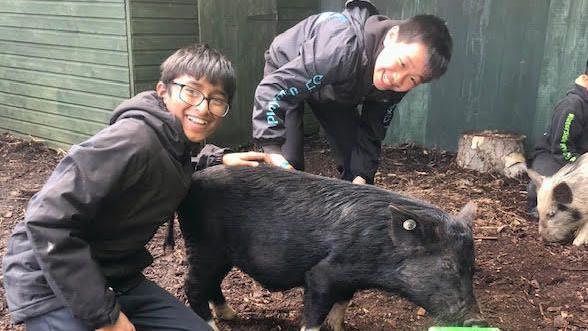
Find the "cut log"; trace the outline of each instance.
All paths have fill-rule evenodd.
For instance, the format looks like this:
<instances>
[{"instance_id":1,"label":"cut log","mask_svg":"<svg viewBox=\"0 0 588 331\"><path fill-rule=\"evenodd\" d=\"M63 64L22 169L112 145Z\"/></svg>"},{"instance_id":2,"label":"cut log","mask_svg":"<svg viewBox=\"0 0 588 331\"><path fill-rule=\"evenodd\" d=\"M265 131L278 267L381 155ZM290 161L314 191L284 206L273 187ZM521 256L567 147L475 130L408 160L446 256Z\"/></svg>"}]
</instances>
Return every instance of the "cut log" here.
<instances>
[{"instance_id":1,"label":"cut log","mask_svg":"<svg viewBox=\"0 0 588 331\"><path fill-rule=\"evenodd\" d=\"M475 170L481 172L497 172L508 177L515 177L520 175L526 171L526 164L523 145L524 135L490 130L483 131L471 131L463 133L459 139L457 159L457 165L463 168Z\"/></svg>"}]
</instances>

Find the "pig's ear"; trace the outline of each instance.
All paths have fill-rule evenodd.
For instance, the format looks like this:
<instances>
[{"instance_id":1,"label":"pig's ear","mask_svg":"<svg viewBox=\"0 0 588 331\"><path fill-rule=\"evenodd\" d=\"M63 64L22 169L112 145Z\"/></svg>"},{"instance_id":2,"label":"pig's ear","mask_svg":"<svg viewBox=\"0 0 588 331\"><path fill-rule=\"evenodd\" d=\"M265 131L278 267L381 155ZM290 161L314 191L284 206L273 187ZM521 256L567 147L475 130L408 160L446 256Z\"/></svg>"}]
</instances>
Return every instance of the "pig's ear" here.
<instances>
[{"instance_id":1,"label":"pig's ear","mask_svg":"<svg viewBox=\"0 0 588 331\"><path fill-rule=\"evenodd\" d=\"M457 216L457 218L464 220L467 224L471 227L476 216L477 210L477 204L472 201L470 201L464 206Z\"/></svg>"},{"instance_id":2,"label":"pig's ear","mask_svg":"<svg viewBox=\"0 0 588 331\"><path fill-rule=\"evenodd\" d=\"M527 169L527 174L532 181L538 189L540 188L545 178L546 177L539 174L539 173L531 169Z\"/></svg>"},{"instance_id":3,"label":"pig's ear","mask_svg":"<svg viewBox=\"0 0 588 331\"><path fill-rule=\"evenodd\" d=\"M564 204L569 204L572 202L573 198L573 194L568 184L564 182L560 183L554 187L553 191L553 195L554 199L557 203Z\"/></svg>"}]
</instances>

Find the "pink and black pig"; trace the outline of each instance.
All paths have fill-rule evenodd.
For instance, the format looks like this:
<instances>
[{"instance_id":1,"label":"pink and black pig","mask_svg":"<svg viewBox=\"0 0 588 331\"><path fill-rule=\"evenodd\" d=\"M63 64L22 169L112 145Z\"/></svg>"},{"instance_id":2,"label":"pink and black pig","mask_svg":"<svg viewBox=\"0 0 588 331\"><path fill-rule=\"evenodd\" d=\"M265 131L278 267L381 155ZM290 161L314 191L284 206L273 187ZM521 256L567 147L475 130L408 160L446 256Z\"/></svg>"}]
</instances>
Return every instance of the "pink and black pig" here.
<instances>
[{"instance_id":1,"label":"pink and black pig","mask_svg":"<svg viewBox=\"0 0 588 331\"><path fill-rule=\"evenodd\" d=\"M543 239L550 242L571 243L577 246L588 244L588 153L580 156L575 162L567 164L553 175L546 177L530 169L526 171L537 188L537 208L539 216L539 232Z\"/></svg>"}]
</instances>

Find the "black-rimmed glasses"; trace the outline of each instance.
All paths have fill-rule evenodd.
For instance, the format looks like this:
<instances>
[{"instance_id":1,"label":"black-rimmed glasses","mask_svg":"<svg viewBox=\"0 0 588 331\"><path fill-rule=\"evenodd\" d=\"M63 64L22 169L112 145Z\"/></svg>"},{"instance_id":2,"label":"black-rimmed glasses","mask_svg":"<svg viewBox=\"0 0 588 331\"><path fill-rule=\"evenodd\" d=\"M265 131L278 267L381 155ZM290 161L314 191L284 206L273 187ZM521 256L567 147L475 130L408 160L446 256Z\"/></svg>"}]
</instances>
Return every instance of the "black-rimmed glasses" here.
<instances>
[{"instance_id":1,"label":"black-rimmed glasses","mask_svg":"<svg viewBox=\"0 0 588 331\"><path fill-rule=\"evenodd\" d=\"M174 82L171 83L180 87L179 96L180 100L190 105L195 106L199 106L206 99L208 103L208 111L215 116L220 117L224 117L228 114L230 106L229 106L228 102L222 99L211 98L204 95L204 93L185 84Z\"/></svg>"}]
</instances>

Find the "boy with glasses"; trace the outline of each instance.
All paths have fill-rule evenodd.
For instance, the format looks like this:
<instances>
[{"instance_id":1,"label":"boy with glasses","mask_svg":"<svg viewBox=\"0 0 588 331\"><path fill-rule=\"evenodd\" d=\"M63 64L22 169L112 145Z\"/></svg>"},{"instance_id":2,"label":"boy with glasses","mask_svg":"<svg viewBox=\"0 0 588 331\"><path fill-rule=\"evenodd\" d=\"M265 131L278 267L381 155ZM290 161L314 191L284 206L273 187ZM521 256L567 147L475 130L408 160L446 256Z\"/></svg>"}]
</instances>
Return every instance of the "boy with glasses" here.
<instances>
[{"instance_id":1,"label":"boy with glasses","mask_svg":"<svg viewBox=\"0 0 588 331\"><path fill-rule=\"evenodd\" d=\"M323 129L337 157L337 165L343 179L359 183L372 183L379 164L381 145L397 105L408 91L419 85L440 77L445 73L451 57L452 40L444 20L432 15L419 15L404 21L395 21L378 14L377 9L367 0L349 0L342 13L324 13L309 17L275 38L265 54L264 78L256 88L253 115L253 139L266 152L276 154L274 164L289 163L298 170L304 170L303 137L303 111L305 101L309 105Z\"/></svg>"},{"instance_id":2,"label":"boy with glasses","mask_svg":"<svg viewBox=\"0 0 588 331\"><path fill-rule=\"evenodd\" d=\"M58 165L44 186L29 202L24 220L17 225L9 241L7 253L3 261L4 286L11 315L16 323L24 322L28 330L102 330L210 330L209 326L181 302L142 275L142 270L152 263L152 257L145 247L160 225L168 221L189 189L194 168L191 158L193 148L213 133L229 110L235 89L234 71L230 62L219 52L205 45L194 45L176 51L161 66L161 77L154 91L143 92L121 104L114 112L109 126L79 145L75 145ZM196 170L220 163L230 166L254 166L269 159L261 153L227 153L224 149L207 144L196 158Z\"/></svg>"}]
</instances>

